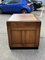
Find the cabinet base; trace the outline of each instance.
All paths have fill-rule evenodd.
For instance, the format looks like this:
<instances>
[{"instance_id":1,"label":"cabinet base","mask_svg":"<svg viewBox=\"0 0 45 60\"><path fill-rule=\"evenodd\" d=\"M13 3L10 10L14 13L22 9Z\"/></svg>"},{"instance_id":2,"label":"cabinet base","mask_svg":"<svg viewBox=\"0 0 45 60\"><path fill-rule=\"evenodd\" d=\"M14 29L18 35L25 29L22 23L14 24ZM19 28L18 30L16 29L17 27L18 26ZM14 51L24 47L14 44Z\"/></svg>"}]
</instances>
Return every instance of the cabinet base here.
<instances>
[{"instance_id":1,"label":"cabinet base","mask_svg":"<svg viewBox=\"0 0 45 60\"><path fill-rule=\"evenodd\" d=\"M14 48L10 47L10 49L25 49L23 50L28 49L38 49L40 47L12 47Z\"/></svg>"}]
</instances>

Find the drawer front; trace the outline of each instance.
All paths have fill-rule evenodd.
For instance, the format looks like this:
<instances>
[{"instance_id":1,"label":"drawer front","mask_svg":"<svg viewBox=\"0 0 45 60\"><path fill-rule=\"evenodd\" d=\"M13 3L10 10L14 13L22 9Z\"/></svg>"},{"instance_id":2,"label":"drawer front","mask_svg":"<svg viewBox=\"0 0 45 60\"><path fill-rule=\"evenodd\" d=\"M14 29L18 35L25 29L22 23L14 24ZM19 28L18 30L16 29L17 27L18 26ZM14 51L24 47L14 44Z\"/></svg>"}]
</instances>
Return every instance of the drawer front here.
<instances>
[{"instance_id":1,"label":"drawer front","mask_svg":"<svg viewBox=\"0 0 45 60\"><path fill-rule=\"evenodd\" d=\"M29 23L31 22L24 23L24 22L19 23L13 22L12 24L11 22L11 27L12 29L19 28L36 28L36 23L31 23L33 22Z\"/></svg>"}]
</instances>

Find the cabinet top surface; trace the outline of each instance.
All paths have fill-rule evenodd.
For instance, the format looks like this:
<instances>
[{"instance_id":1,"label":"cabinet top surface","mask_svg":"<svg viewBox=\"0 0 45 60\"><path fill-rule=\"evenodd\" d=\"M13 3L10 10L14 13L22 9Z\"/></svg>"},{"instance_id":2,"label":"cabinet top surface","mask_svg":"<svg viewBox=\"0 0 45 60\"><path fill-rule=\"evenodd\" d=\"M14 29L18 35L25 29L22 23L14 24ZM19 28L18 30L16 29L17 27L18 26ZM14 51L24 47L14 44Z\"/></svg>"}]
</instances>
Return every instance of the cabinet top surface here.
<instances>
[{"instance_id":1,"label":"cabinet top surface","mask_svg":"<svg viewBox=\"0 0 45 60\"><path fill-rule=\"evenodd\" d=\"M21 22L28 22L33 21L31 22L36 21L40 21L32 14L13 14L9 19L8 21L12 22L10 21Z\"/></svg>"}]
</instances>

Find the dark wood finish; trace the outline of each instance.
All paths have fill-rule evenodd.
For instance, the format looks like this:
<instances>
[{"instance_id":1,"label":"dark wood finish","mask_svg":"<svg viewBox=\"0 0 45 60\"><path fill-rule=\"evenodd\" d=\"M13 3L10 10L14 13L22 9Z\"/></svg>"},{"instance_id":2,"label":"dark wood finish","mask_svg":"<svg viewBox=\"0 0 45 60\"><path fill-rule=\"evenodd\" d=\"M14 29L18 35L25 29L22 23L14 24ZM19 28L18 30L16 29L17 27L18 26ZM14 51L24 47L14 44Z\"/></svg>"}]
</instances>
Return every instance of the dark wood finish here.
<instances>
[{"instance_id":1,"label":"dark wood finish","mask_svg":"<svg viewBox=\"0 0 45 60\"><path fill-rule=\"evenodd\" d=\"M40 21L32 14L14 14L14 16L13 14L7 22L7 27L8 33L9 43L9 47L12 48L32 48L30 47L34 48L38 48L39 46L40 37L40 33L41 21Z\"/></svg>"}]
</instances>

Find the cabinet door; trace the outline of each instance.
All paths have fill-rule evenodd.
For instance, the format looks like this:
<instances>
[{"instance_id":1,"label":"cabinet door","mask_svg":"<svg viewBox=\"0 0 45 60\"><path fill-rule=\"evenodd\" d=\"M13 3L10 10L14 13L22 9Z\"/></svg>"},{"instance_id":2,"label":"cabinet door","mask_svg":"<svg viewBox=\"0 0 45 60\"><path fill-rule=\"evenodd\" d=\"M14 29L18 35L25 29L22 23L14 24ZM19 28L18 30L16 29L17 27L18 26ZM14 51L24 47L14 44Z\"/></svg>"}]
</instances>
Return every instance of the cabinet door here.
<instances>
[{"instance_id":1,"label":"cabinet door","mask_svg":"<svg viewBox=\"0 0 45 60\"><path fill-rule=\"evenodd\" d=\"M34 30L29 30L31 31L27 31L25 32L26 38L26 39L25 43L32 44L34 44L36 40L35 36L36 38L36 31Z\"/></svg>"},{"instance_id":2,"label":"cabinet door","mask_svg":"<svg viewBox=\"0 0 45 60\"><path fill-rule=\"evenodd\" d=\"M21 31L15 30L17 31L13 30L15 31L12 30L11 34L12 32L11 36L12 34L12 43L21 43Z\"/></svg>"},{"instance_id":3,"label":"cabinet door","mask_svg":"<svg viewBox=\"0 0 45 60\"><path fill-rule=\"evenodd\" d=\"M12 39L12 43L21 44L19 43L26 44L34 44L36 40L35 36L36 38L36 31L34 30L35 31L31 30L23 30L25 31L21 30L23 31L19 30L12 30L11 35Z\"/></svg>"}]
</instances>

